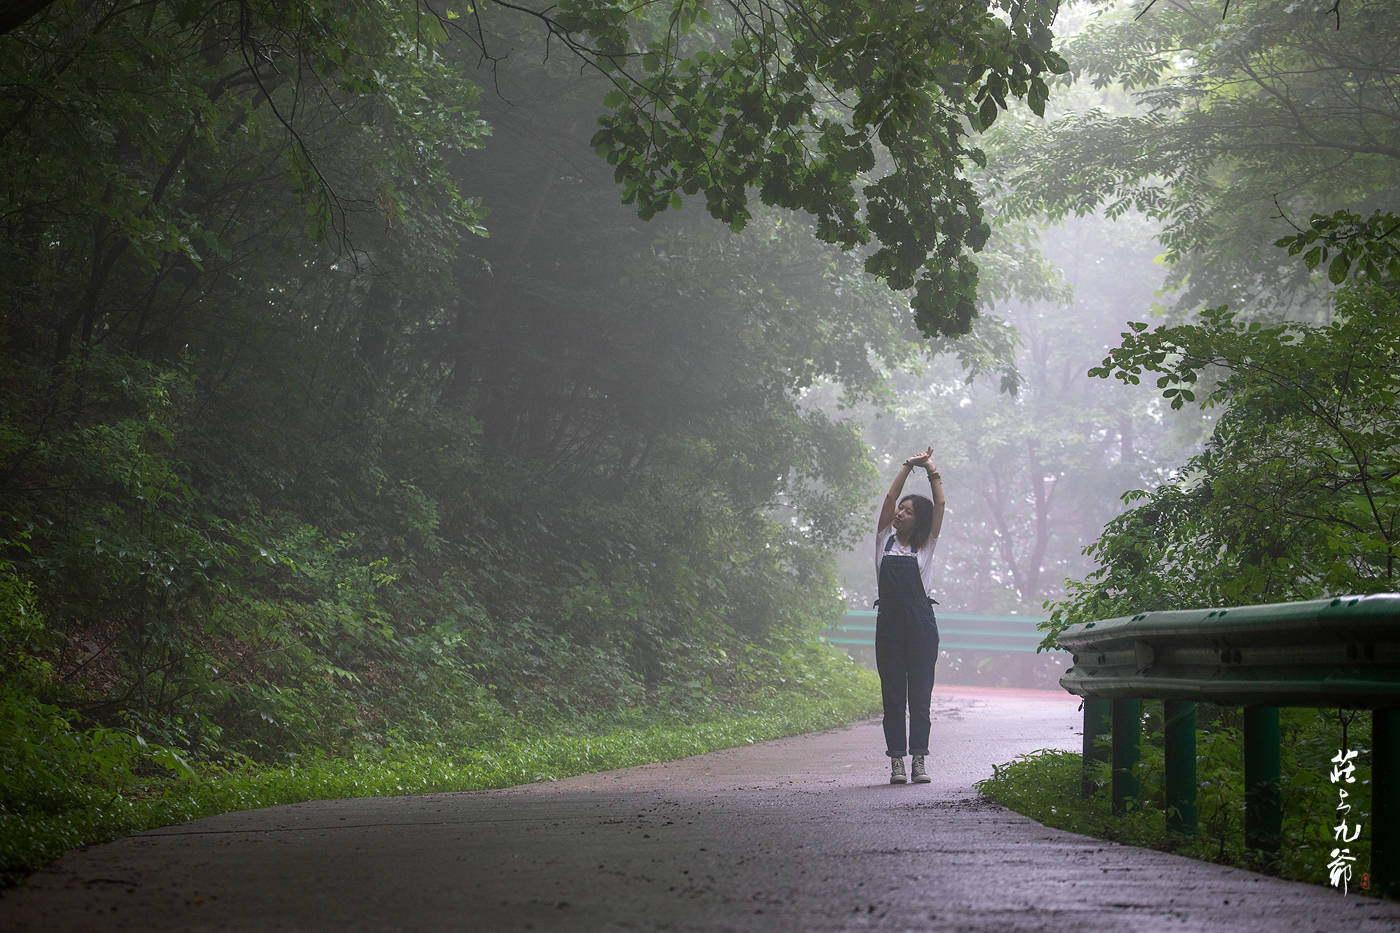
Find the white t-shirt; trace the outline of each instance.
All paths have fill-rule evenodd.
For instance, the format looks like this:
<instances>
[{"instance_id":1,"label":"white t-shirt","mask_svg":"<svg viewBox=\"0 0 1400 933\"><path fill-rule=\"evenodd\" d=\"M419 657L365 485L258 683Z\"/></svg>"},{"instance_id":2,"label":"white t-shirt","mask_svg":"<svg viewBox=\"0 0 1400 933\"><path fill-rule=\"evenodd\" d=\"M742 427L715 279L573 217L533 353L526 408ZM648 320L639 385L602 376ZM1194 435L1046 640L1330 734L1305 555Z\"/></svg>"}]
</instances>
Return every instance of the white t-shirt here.
<instances>
[{"instance_id":1,"label":"white t-shirt","mask_svg":"<svg viewBox=\"0 0 1400 933\"><path fill-rule=\"evenodd\" d=\"M901 543L896 535L893 543L888 552L884 549L888 540L895 533L891 525L878 531L875 540L875 565L877 580L882 560L886 554L912 556L917 558L920 574L926 595L933 595L933 565L932 558L938 537L930 537L923 549L916 551Z\"/></svg>"}]
</instances>

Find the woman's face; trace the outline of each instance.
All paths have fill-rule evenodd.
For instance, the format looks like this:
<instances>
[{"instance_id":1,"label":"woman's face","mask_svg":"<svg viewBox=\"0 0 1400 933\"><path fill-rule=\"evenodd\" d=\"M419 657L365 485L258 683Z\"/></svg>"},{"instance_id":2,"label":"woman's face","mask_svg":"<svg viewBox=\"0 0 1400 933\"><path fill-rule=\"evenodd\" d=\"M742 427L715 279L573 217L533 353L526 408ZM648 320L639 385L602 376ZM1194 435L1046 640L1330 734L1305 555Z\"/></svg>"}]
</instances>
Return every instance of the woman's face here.
<instances>
[{"instance_id":1,"label":"woman's face","mask_svg":"<svg viewBox=\"0 0 1400 933\"><path fill-rule=\"evenodd\" d=\"M912 500L907 499L900 502L897 507L892 520L892 524L896 532L902 534L912 529L915 523L915 514Z\"/></svg>"}]
</instances>

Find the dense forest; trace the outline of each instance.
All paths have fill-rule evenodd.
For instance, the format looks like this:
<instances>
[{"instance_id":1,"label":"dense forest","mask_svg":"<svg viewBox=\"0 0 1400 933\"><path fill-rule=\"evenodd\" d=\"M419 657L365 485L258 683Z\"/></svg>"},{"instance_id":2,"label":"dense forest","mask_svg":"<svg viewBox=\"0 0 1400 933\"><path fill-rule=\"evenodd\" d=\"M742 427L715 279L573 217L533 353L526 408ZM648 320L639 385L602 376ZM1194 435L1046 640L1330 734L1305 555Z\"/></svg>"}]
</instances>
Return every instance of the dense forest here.
<instances>
[{"instance_id":1,"label":"dense forest","mask_svg":"<svg viewBox=\"0 0 1400 933\"><path fill-rule=\"evenodd\" d=\"M1165 419L1201 405L1211 416L1202 446L1159 481L1124 495L1132 507L1111 522L1088 552L1097 565L1056 608L1056 622L1191 604L1233 605L1394 590L1400 587L1400 387L1396 374L1400 296L1400 87L1400 17L1385 3L1285 4L1232 4L1223 21L1201 3L1163 4L1143 26L1109 16L1081 32L1065 49L1085 80L1132 89L1137 109L1119 116L1091 109L1031 128L1013 158L1019 208L1057 217L1101 205L1109 214L1136 208L1160 219L1167 293L1157 325L1137 316L1089 376L1156 387ZM1084 145L1101 154L1091 164L1081 158Z\"/></svg>"},{"instance_id":2,"label":"dense forest","mask_svg":"<svg viewBox=\"0 0 1400 933\"><path fill-rule=\"evenodd\" d=\"M862 714L876 703L867 681L814 637L839 611L831 554L850 541L872 471L857 424L807 402L819 383L853 404L881 396L885 375L917 355L919 331L950 338L969 329L985 221L963 164L983 157L970 140L1018 97L1044 108L1053 3L1005 19L986 7L937 5L914 19L882 4L720 9L687 2L631 12L603 1L526 9L506 4L65 1L12 6L0 24L1 224L0 599L5 869L129 824L103 816L157 792L140 779L279 767L428 746L446 760L506 739L539 748L558 730L584 734L651 717L692 719L772 704L819 711L844 689Z\"/></svg>"},{"instance_id":3,"label":"dense forest","mask_svg":"<svg viewBox=\"0 0 1400 933\"><path fill-rule=\"evenodd\" d=\"M1155 609L1254 603L1396 589L1399 523L1395 316L1400 259L1399 15L1385 2L1115 2L1067 5L1055 24L1070 72L1054 82L1045 120L1013 111L984 137L988 170L976 178L993 231L987 250L1006 292L984 287L980 328L995 320L1013 325L1019 393L1000 392L997 372L969 381L948 367L927 367L921 376L898 376L900 400L888 417L868 419L867 433L882 454L896 454L931 431L948 461L949 533L939 550L949 595L964 611L1038 613L1049 599L1050 637L1067 623ZM845 561L849 590L861 594L869 556Z\"/></svg>"},{"instance_id":4,"label":"dense forest","mask_svg":"<svg viewBox=\"0 0 1400 933\"><path fill-rule=\"evenodd\" d=\"M941 573L961 610L1036 613L1049 598L1056 625L1125 611L1395 589L1400 530L1396 360L1400 270L1400 22L1387 0L1084 2L703 4L348 2L55 0L11 5L0 22L0 712L7 758L0 817L67 802L44 783L70 778L53 756L93 735L129 735L183 763L278 762L423 739L466 748L493 735L656 710L741 708L793 688L815 698L846 673L814 634L869 586L859 542L890 464L932 442L949 478L950 507Z\"/></svg>"}]
</instances>

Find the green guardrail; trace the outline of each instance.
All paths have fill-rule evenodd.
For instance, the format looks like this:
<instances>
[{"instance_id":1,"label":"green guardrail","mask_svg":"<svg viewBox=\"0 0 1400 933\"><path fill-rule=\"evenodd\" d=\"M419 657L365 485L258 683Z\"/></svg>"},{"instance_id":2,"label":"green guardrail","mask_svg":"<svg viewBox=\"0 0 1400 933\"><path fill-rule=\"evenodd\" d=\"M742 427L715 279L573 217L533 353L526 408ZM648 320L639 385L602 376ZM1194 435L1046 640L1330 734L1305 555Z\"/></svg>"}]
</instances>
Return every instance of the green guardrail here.
<instances>
[{"instance_id":1,"label":"green guardrail","mask_svg":"<svg viewBox=\"0 0 1400 933\"><path fill-rule=\"evenodd\" d=\"M1166 801L1170 831L1195 832L1196 701L1244 707L1245 846L1276 857L1281 844L1280 706L1334 707L1373 710L1371 843L1373 888L1388 896L1400 896L1400 650L1400 594L1379 594L1257 606L1154 612L1072 625L1058 636L1058 645L1073 654L1073 665L1059 680L1065 690L1084 698L1084 796L1091 794L1088 772L1092 762L1106 758L1097 738L1109 734L1113 812L1122 813L1139 792L1136 771L1139 755L1142 700L1164 700Z\"/></svg>"},{"instance_id":2,"label":"green guardrail","mask_svg":"<svg viewBox=\"0 0 1400 933\"><path fill-rule=\"evenodd\" d=\"M995 616L936 612L941 650L1029 653L1034 654L1044 636L1036 628L1044 619L1021 616ZM854 610L846 613L838 623L822 633L822 637L831 644L874 647L876 611Z\"/></svg>"}]
</instances>

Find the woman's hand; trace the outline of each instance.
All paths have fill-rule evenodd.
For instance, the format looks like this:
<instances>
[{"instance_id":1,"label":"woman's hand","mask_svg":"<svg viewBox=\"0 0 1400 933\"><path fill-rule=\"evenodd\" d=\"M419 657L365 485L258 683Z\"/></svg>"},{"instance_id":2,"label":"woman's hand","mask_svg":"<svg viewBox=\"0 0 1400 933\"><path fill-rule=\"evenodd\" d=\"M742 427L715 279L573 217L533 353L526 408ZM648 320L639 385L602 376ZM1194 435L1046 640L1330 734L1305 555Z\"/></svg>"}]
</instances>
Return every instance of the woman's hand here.
<instances>
[{"instance_id":1,"label":"woman's hand","mask_svg":"<svg viewBox=\"0 0 1400 933\"><path fill-rule=\"evenodd\" d=\"M933 447L929 446L924 452L918 453L904 461L883 502L877 522L877 532L882 532L891 525L899 497L906 479L911 471L916 468L921 468L929 472L931 484L936 475L930 462ZM935 527L941 526L941 490L935 486L934 491L935 517Z\"/></svg>"},{"instance_id":2,"label":"woman's hand","mask_svg":"<svg viewBox=\"0 0 1400 933\"><path fill-rule=\"evenodd\" d=\"M919 467L928 468L928 464L932 454L932 447L930 446L923 452L912 456L904 462L911 467Z\"/></svg>"}]
</instances>

